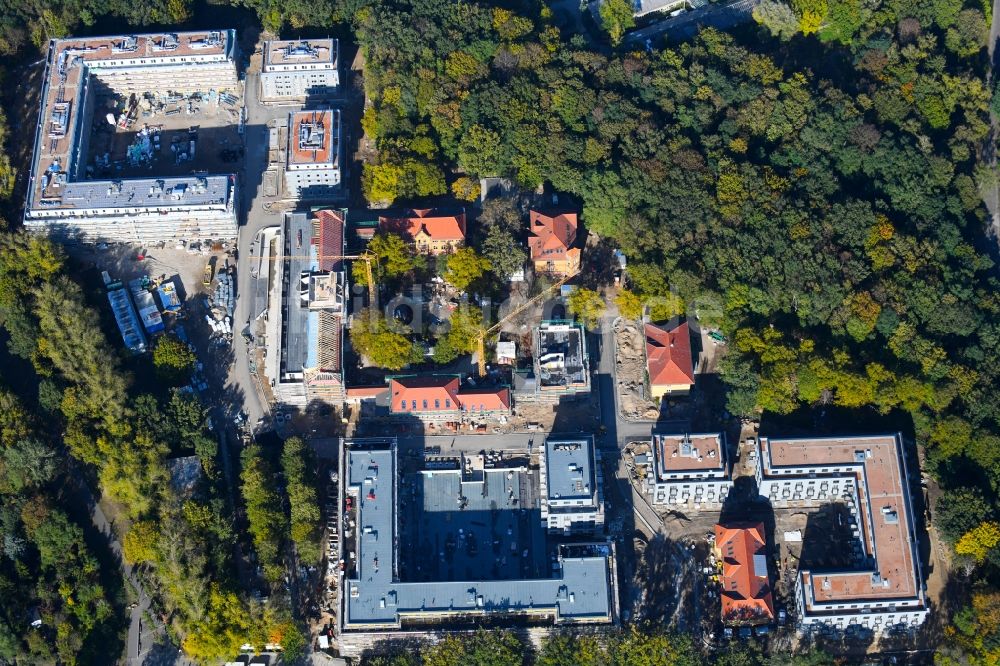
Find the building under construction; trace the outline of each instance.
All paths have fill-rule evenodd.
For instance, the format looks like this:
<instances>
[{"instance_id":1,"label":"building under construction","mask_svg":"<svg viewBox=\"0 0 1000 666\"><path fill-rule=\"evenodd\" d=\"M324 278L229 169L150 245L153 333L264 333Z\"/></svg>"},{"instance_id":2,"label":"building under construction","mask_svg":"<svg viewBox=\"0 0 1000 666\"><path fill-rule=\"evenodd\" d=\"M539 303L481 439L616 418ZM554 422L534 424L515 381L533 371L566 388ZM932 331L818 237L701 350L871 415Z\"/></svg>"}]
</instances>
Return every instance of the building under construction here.
<instances>
[{"instance_id":1,"label":"building under construction","mask_svg":"<svg viewBox=\"0 0 1000 666\"><path fill-rule=\"evenodd\" d=\"M534 342L533 359L536 397L540 400L556 400L565 395L590 394L590 378L589 365L584 328L580 323L564 321L543 321L533 330Z\"/></svg>"},{"instance_id":2,"label":"building under construction","mask_svg":"<svg viewBox=\"0 0 1000 666\"><path fill-rule=\"evenodd\" d=\"M346 210L324 210L308 212L286 213L274 261L276 275L268 295L267 322L267 342L264 369L276 401L281 404L303 407L315 401L340 404L345 394L342 367L342 339L347 287L344 259L344 229Z\"/></svg>"},{"instance_id":3,"label":"building under construction","mask_svg":"<svg viewBox=\"0 0 1000 666\"><path fill-rule=\"evenodd\" d=\"M109 93L128 98L151 91L166 91L180 95L237 88L235 32L231 30L51 40L49 47L24 217L26 229L50 233L68 240L106 240L143 243L179 239L229 238L236 236L236 178L230 173L164 177L154 171L147 177L88 180L86 170L96 99Z\"/></svg>"},{"instance_id":4,"label":"building under construction","mask_svg":"<svg viewBox=\"0 0 1000 666\"><path fill-rule=\"evenodd\" d=\"M286 194L293 199L324 199L339 193L341 181L340 154L340 111L333 109L294 112L289 115L287 156L285 170L285 180Z\"/></svg>"},{"instance_id":5,"label":"building under construction","mask_svg":"<svg viewBox=\"0 0 1000 666\"><path fill-rule=\"evenodd\" d=\"M339 41L335 39L268 41L264 43L264 58L260 79L260 96L262 101L276 103L300 101L326 97L336 92L339 85Z\"/></svg>"}]
</instances>

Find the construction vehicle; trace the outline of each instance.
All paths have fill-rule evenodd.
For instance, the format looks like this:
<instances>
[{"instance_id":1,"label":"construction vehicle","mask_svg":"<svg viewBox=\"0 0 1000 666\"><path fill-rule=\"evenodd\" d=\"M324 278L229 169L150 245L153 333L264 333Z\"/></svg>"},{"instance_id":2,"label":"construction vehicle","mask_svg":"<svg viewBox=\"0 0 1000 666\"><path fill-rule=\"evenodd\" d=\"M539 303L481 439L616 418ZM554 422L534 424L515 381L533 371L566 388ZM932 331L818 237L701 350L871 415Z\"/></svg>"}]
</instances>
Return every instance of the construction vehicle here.
<instances>
[{"instance_id":1,"label":"construction vehicle","mask_svg":"<svg viewBox=\"0 0 1000 666\"><path fill-rule=\"evenodd\" d=\"M211 286L211 284L214 274L213 266L213 262L210 260L206 265L204 270L203 277L203 286L207 288Z\"/></svg>"},{"instance_id":2,"label":"construction vehicle","mask_svg":"<svg viewBox=\"0 0 1000 666\"><path fill-rule=\"evenodd\" d=\"M477 341L477 352L478 374L481 378L486 376L485 343L486 339L499 331L503 324L509 321L544 298L551 292L558 289L579 273L575 272L565 276L538 294L517 307L491 327L480 332Z\"/></svg>"}]
</instances>

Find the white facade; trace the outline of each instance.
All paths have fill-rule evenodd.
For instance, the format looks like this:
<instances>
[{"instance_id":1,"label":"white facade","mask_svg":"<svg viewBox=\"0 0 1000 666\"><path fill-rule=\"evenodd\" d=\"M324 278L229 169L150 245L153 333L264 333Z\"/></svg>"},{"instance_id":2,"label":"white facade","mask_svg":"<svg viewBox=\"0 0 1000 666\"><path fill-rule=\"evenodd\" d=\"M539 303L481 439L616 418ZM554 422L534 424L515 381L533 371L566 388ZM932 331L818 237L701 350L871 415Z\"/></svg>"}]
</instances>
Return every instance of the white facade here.
<instances>
[{"instance_id":1,"label":"white facade","mask_svg":"<svg viewBox=\"0 0 1000 666\"><path fill-rule=\"evenodd\" d=\"M340 110L327 110L316 112L296 112L289 115L287 156L284 178L287 197L298 199L321 199L339 194L341 182L340 155Z\"/></svg>"},{"instance_id":2,"label":"white facade","mask_svg":"<svg viewBox=\"0 0 1000 666\"><path fill-rule=\"evenodd\" d=\"M308 97L325 97L335 93L340 84L339 77L339 41L335 39L288 41L267 41L264 46L264 60L260 80L262 101L276 102L302 100Z\"/></svg>"},{"instance_id":3,"label":"white facade","mask_svg":"<svg viewBox=\"0 0 1000 666\"><path fill-rule=\"evenodd\" d=\"M721 508L733 486L726 460L724 432L717 434L677 435L653 434L651 445L651 470L647 477L648 490L655 505L696 509L714 509Z\"/></svg>"},{"instance_id":4,"label":"white facade","mask_svg":"<svg viewBox=\"0 0 1000 666\"><path fill-rule=\"evenodd\" d=\"M79 202L73 207L62 206L25 208L24 226L28 230L73 240L90 241L109 240L142 244L179 239L218 239L235 237L237 233L236 196L235 178L225 175L162 179L129 179L118 181L86 181L65 184L62 197Z\"/></svg>"},{"instance_id":5,"label":"white facade","mask_svg":"<svg viewBox=\"0 0 1000 666\"><path fill-rule=\"evenodd\" d=\"M601 533L606 518L603 503L603 480L598 463L599 459L591 437L582 437L578 439L547 439L539 456L541 511L541 518L550 532L586 534Z\"/></svg>"},{"instance_id":6,"label":"white facade","mask_svg":"<svg viewBox=\"0 0 1000 666\"><path fill-rule=\"evenodd\" d=\"M290 198L299 199L313 199L322 198L337 193L341 183L341 173L339 168L334 166L318 166L314 168L305 167L285 169L285 181L286 193Z\"/></svg>"},{"instance_id":7,"label":"white facade","mask_svg":"<svg viewBox=\"0 0 1000 666\"><path fill-rule=\"evenodd\" d=\"M759 494L778 508L815 508L833 502L844 504L848 514L845 527L851 531L852 538L842 546L851 554L855 566L839 571L799 571L796 580L796 603L799 625L802 630L832 629L841 632L859 630L878 635L895 628L907 629L922 625L929 612L923 587L918 540L912 518L913 512L901 435L798 440L777 440L762 438L758 442L759 465L756 474ZM813 447L792 462L773 457L773 448Z\"/></svg>"},{"instance_id":8,"label":"white facade","mask_svg":"<svg viewBox=\"0 0 1000 666\"><path fill-rule=\"evenodd\" d=\"M237 228L235 175L223 174L181 177L151 177L110 180L82 180L94 112L94 90L102 86L122 95L152 91L188 94L212 89L220 92L238 87L234 30L51 40L49 47L24 218L26 229L72 240L144 243L185 239L202 240L236 237Z\"/></svg>"}]
</instances>

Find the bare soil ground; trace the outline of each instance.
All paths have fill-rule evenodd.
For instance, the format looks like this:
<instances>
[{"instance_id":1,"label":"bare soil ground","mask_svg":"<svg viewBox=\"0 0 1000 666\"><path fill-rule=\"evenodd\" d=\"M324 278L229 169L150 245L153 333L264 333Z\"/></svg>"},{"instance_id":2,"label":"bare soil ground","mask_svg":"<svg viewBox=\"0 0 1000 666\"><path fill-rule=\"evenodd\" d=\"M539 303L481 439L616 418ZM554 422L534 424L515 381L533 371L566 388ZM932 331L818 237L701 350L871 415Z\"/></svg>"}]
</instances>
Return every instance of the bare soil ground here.
<instances>
[{"instance_id":1,"label":"bare soil ground","mask_svg":"<svg viewBox=\"0 0 1000 666\"><path fill-rule=\"evenodd\" d=\"M67 252L76 259L87 264L91 264L99 270L107 270L112 277L125 281L146 275L152 278L178 276L183 290L184 301L207 292L203 284L204 269L214 255L216 270L225 264L226 258L223 251L212 251L206 248L194 250L180 249L172 245L142 247L124 244L104 246L86 244L66 246ZM137 259L141 250L145 251L143 260Z\"/></svg>"},{"instance_id":2,"label":"bare soil ground","mask_svg":"<svg viewBox=\"0 0 1000 666\"><path fill-rule=\"evenodd\" d=\"M656 402L649 398L646 386L646 375L644 346L645 342L642 330L635 322L621 320L615 326L617 391L620 411L623 417L631 419L656 419L659 413L659 407Z\"/></svg>"},{"instance_id":3,"label":"bare soil ground","mask_svg":"<svg viewBox=\"0 0 1000 666\"><path fill-rule=\"evenodd\" d=\"M118 114L124 103L119 96L108 94L97 100L87 159L90 166L96 159L108 154L110 161L108 167L96 167L93 175L97 177L135 177L187 175L197 170L214 173L236 171L239 167L242 139L238 132L238 110L241 100L234 104L204 101L192 102L189 114L187 101L171 104L159 111L142 99L139 107L142 111L130 129L111 127L104 118L108 112ZM127 150L144 128L160 130L160 149L153 152L151 161L132 166L126 161ZM195 139L195 153L192 159L178 160L177 153L187 153L191 139ZM171 115L165 115L168 109L176 109Z\"/></svg>"}]
</instances>

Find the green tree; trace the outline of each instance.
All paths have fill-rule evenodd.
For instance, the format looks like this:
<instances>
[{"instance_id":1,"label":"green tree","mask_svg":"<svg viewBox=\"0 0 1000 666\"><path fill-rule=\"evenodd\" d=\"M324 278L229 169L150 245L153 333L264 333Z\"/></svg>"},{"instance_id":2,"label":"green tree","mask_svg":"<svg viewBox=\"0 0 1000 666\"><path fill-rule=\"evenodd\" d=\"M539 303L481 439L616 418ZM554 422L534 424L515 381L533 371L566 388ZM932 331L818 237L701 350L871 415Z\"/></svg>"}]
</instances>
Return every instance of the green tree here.
<instances>
[{"instance_id":1,"label":"green tree","mask_svg":"<svg viewBox=\"0 0 1000 666\"><path fill-rule=\"evenodd\" d=\"M602 27L608 34L612 45L616 46L620 44L625 33L635 26L633 5L627 0L603 0L600 5L599 12Z\"/></svg>"},{"instance_id":2,"label":"green tree","mask_svg":"<svg viewBox=\"0 0 1000 666\"><path fill-rule=\"evenodd\" d=\"M523 269L527 258L527 253L511 232L499 225L492 225L487 228L487 235L482 244L482 250L483 256L489 263L493 272L502 279L508 279L518 271Z\"/></svg>"},{"instance_id":3,"label":"green tree","mask_svg":"<svg viewBox=\"0 0 1000 666\"><path fill-rule=\"evenodd\" d=\"M948 542L952 544L956 543L960 537L973 529L983 520L992 520L995 514L993 506L985 499L981 490L973 487L960 487L944 490L936 502L934 509L935 518L934 525L943 538Z\"/></svg>"},{"instance_id":4,"label":"green tree","mask_svg":"<svg viewBox=\"0 0 1000 666\"><path fill-rule=\"evenodd\" d=\"M633 625L614 640L609 647L610 662L615 666L646 666L652 664L669 664L673 666L697 666L700 662L697 652L691 644L689 639L660 632L643 632Z\"/></svg>"},{"instance_id":5,"label":"green tree","mask_svg":"<svg viewBox=\"0 0 1000 666\"><path fill-rule=\"evenodd\" d=\"M569 633L551 635L545 641L535 662L536 666L603 666L608 663L608 658L598 638L594 636L583 635L579 636Z\"/></svg>"},{"instance_id":6,"label":"green tree","mask_svg":"<svg viewBox=\"0 0 1000 666\"><path fill-rule=\"evenodd\" d=\"M399 277L425 265L421 257L417 256L411 246L398 234L385 232L376 234L368 244L368 250L377 257L376 281L383 275L392 278ZM355 270L355 280L365 275L363 271ZM367 281L365 277L363 285L367 286ZM360 261L354 265L358 267Z\"/></svg>"},{"instance_id":7,"label":"green tree","mask_svg":"<svg viewBox=\"0 0 1000 666\"><path fill-rule=\"evenodd\" d=\"M519 232L522 226L522 218L516 207L514 200L504 197L495 197L484 200L478 219L479 224L489 230L496 226L515 235Z\"/></svg>"},{"instance_id":8,"label":"green tree","mask_svg":"<svg viewBox=\"0 0 1000 666\"><path fill-rule=\"evenodd\" d=\"M499 134L490 129L477 125L472 125L461 139L458 150L459 162L468 173L479 176L494 176L502 172L504 165L500 164L500 151L502 144Z\"/></svg>"},{"instance_id":9,"label":"green tree","mask_svg":"<svg viewBox=\"0 0 1000 666\"><path fill-rule=\"evenodd\" d=\"M945 39L946 47L960 57L966 58L974 56L980 52L986 45L989 27L982 13L976 9L964 9L958 15L954 25L947 29Z\"/></svg>"},{"instance_id":10,"label":"green tree","mask_svg":"<svg viewBox=\"0 0 1000 666\"><path fill-rule=\"evenodd\" d=\"M420 347L413 343L408 336L400 331L401 327L390 328L388 322L376 310L365 309L354 318L350 333L351 343L355 351L376 367L392 370L399 370L410 364L421 361L422 353Z\"/></svg>"},{"instance_id":11,"label":"green tree","mask_svg":"<svg viewBox=\"0 0 1000 666\"><path fill-rule=\"evenodd\" d=\"M522 666L525 647L511 632L479 630L476 634L460 636L448 636L437 644L428 646L422 652L422 666Z\"/></svg>"},{"instance_id":12,"label":"green tree","mask_svg":"<svg viewBox=\"0 0 1000 666\"><path fill-rule=\"evenodd\" d=\"M597 328L606 309L606 302L601 294L591 289L577 288L566 299L569 311L582 321L587 328Z\"/></svg>"},{"instance_id":13,"label":"green tree","mask_svg":"<svg viewBox=\"0 0 1000 666\"><path fill-rule=\"evenodd\" d=\"M480 278L488 271L492 270L492 265L490 261L476 253L472 248L464 247L458 249L447 258L447 269L443 277L450 284L460 291L464 291L473 283Z\"/></svg>"},{"instance_id":14,"label":"green tree","mask_svg":"<svg viewBox=\"0 0 1000 666\"><path fill-rule=\"evenodd\" d=\"M285 441L282 451L281 464L287 483L287 491L290 510L290 538L295 545L301 561L306 564L318 564L322 554L320 543L321 514L318 498L318 482L315 471L316 467L315 457L310 449L300 438L292 437Z\"/></svg>"},{"instance_id":15,"label":"green tree","mask_svg":"<svg viewBox=\"0 0 1000 666\"><path fill-rule=\"evenodd\" d=\"M241 457L242 467L241 478L242 484L241 489L251 536L266 578L273 583L280 579L284 571L281 561L281 551L284 535L288 533L288 520L282 508L281 499L276 489L274 471L270 463L265 459L263 451L259 445L253 445L244 449Z\"/></svg>"},{"instance_id":16,"label":"green tree","mask_svg":"<svg viewBox=\"0 0 1000 666\"><path fill-rule=\"evenodd\" d=\"M787 41L799 32L799 22L790 6L782 0L762 0L753 10L753 17L756 22L766 27L772 35Z\"/></svg>"},{"instance_id":17,"label":"green tree","mask_svg":"<svg viewBox=\"0 0 1000 666\"><path fill-rule=\"evenodd\" d=\"M164 380L172 384L180 384L188 380L196 362L196 357L193 351L182 341L174 335L164 335L159 340L154 348L152 357L154 366L159 376Z\"/></svg>"}]
</instances>

